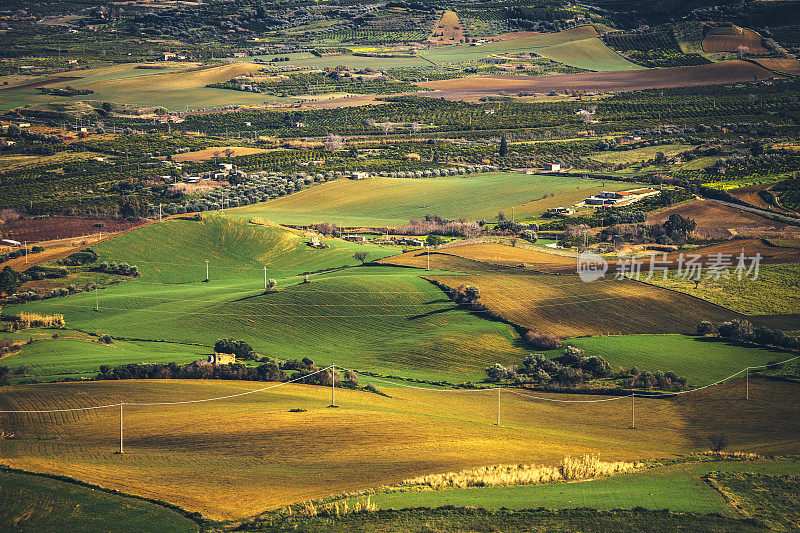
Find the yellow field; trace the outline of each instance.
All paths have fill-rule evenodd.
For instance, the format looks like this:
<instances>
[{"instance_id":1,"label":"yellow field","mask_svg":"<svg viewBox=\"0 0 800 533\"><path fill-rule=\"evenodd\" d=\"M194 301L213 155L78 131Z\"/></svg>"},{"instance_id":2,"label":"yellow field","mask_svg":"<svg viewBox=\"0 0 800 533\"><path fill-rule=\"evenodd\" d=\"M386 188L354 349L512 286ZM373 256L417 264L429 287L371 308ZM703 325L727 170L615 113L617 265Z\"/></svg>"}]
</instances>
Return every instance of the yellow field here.
<instances>
[{"instance_id":1,"label":"yellow field","mask_svg":"<svg viewBox=\"0 0 800 533\"><path fill-rule=\"evenodd\" d=\"M330 391L323 387L288 385L265 392L223 401L163 407L125 407L126 455L114 454L119 440L119 409L49 415L0 415L2 463L27 470L62 474L129 493L164 499L214 519L241 518L290 503L335 493L398 483L409 477L507 463L559 464L565 455L598 454L604 460L638 460L707 449L707 435L723 431L730 433L732 449L765 453L796 453L800 431L796 422L800 407L796 384L750 380L751 401L744 401L744 384L739 382L668 400L636 400L636 430L630 430L630 401L573 404L549 403L502 393L502 428L495 427L497 398L494 392L432 392L380 387L390 398L364 392L337 390L338 409L329 409ZM263 383L219 381L155 381L68 383L7 388L0 400L1 409L66 408L129 401L149 402L199 399L263 388ZM589 399L593 397L557 395L557 399ZM307 412L289 413L291 408L303 408Z\"/></svg>"},{"instance_id":2,"label":"yellow field","mask_svg":"<svg viewBox=\"0 0 800 533\"><path fill-rule=\"evenodd\" d=\"M248 147L230 146L225 146L221 147L215 147L177 155L172 156L172 161L181 162L189 161L194 162L218 159L223 162L227 156L225 152L228 150L232 151L232 157L249 155L266 152L269 150Z\"/></svg>"}]
</instances>

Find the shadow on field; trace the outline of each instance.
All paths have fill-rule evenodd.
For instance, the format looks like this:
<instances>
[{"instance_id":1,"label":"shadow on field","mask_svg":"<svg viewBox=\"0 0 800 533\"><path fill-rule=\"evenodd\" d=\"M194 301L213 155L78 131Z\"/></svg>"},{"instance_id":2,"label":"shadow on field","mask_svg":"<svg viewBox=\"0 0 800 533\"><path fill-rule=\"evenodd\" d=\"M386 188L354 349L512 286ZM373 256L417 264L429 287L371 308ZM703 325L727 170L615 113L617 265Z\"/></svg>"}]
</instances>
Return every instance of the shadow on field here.
<instances>
[{"instance_id":1,"label":"shadow on field","mask_svg":"<svg viewBox=\"0 0 800 533\"><path fill-rule=\"evenodd\" d=\"M709 436L724 434L729 444L727 451L742 451L765 455L777 454L783 455L800 453L800 384L752 377L749 381L749 401L747 398L747 384L745 379L740 379L670 399L674 404L685 424L682 433L698 451L709 450ZM642 402L642 409L647 409L647 403Z\"/></svg>"},{"instance_id":2,"label":"shadow on field","mask_svg":"<svg viewBox=\"0 0 800 533\"><path fill-rule=\"evenodd\" d=\"M406 320L416 320L440 314L459 310L459 306L453 306L455 307L434 310L424 313L416 315L410 316Z\"/></svg>"}]
</instances>

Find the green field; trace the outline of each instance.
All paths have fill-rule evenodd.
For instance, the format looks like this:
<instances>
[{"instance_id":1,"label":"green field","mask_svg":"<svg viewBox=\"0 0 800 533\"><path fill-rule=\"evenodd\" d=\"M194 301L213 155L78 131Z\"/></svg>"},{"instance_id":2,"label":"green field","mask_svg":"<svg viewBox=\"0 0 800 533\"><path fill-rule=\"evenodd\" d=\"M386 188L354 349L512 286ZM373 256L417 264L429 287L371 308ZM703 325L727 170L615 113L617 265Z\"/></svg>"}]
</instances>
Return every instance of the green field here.
<instances>
[{"instance_id":1,"label":"green field","mask_svg":"<svg viewBox=\"0 0 800 533\"><path fill-rule=\"evenodd\" d=\"M662 509L698 513L718 513L731 517L737 517L735 511L726 504L724 497L699 478L713 471L728 472L753 472L775 474L800 474L800 462L792 461L727 462L711 461L654 468L647 471L582 482L506 487L491 487L374 495L371 500L381 509L399 509L411 507L465 506L492 509L529 509L543 507L550 509L579 508L583 507L604 510L642 508L654 510Z\"/></svg>"},{"instance_id":2,"label":"green field","mask_svg":"<svg viewBox=\"0 0 800 533\"><path fill-rule=\"evenodd\" d=\"M87 338L79 340L68 338L53 339L49 338L52 331L34 330L17 333L24 339L33 338L35 342L23 346L20 352L0 358L0 363L9 367L12 371L21 367L26 369L25 377L33 377L42 381L70 378L92 378L97 375L100 365L119 365L129 363L166 363L170 362L187 363L200 359L204 359L213 352L213 348L172 343L133 341L116 341L111 345L93 342ZM6 338L8 334L0 333L0 338Z\"/></svg>"},{"instance_id":3,"label":"green field","mask_svg":"<svg viewBox=\"0 0 800 533\"><path fill-rule=\"evenodd\" d=\"M788 359L794 355L782 351L756 347L734 345L711 338L682 335L628 335L624 336L590 337L569 339L569 343L584 349L587 353L602 355L615 368L621 367L629 368L635 365L641 370L657 371L672 371L687 378L690 385L699 386L706 385L726 377L747 367L763 365L773 361Z\"/></svg>"},{"instance_id":4,"label":"green field","mask_svg":"<svg viewBox=\"0 0 800 533\"><path fill-rule=\"evenodd\" d=\"M592 71L606 71L639 70L644 68L629 61L606 46L600 38L588 38L534 50L536 54L566 65Z\"/></svg>"},{"instance_id":5,"label":"green field","mask_svg":"<svg viewBox=\"0 0 800 533\"><path fill-rule=\"evenodd\" d=\"M311 283L303 284L301 273L356 265L355 250L369 251L371 260L397 253L391 249L334 241L329 250L315 250L306 245L306 239L283 229L257 226L213 215L202 222L176 220L149 226L94 247L104 260L137 264L143 277L99 291L99 311L94 311L95 293L86 293L6 308L5 313L21 310L64 314L68 327L115 337L197 343L210 346L221 337L244 338L261 354L283 359L308 357L322 364L334 363L363 370L428 379L463 381L482 377L484 368L498 360L508 362L521 358L525 352L516 345L519 336L510 326L477 318L456 307L439 289L419 277L420 271L387 266L350 268L310 275ZM59 374L94 372L100 364L165 360L190 361L207 355L207 348L169 344L121 343L113 348L76 341L41 341L24 347L20 355L6 357L8 366L31 364L31 372ZM278 280L278 293L263 294L264 265L270 278ZM210 260L210 283L204 283L206 259Z\"/></svg>"},{"instance_id":6,"label":"green field","mask_svg":"<svg viewBox=\"0 0 800 533\"><path fill-rule=\"evenodd\" d=\"M643 68L628 61L605 45L598 37L597 32L590 26L582 26L574 29L556 33L542 34L483 44L479 46L457 45L431 48L420 53L422 57L437 64L443 64L474 60L496 54L517 54L528 52L536 54L570 66L590 70L604 71L609 70L630 70Z\"/></svg>"},{"instance_id":7,"label":"green field","mask_svg":"<svg viewBox=\"0 0 800 533\"><path fill-rule=\"evenodd\" d=\"M103 532L111 531L137 533L154 532L191 532L199 530L197 524L178 513L152 503L50 478L0 469L0 529L7 531L42 532L64 531Z\"/></svg>"},{"instance_id":8,"label":"green field","mask_svg":"<svg viewBox=\"0 0 800 533\"><path fill-rule=\"evenodd\" d=\"M636 185L571 177L495 172L490 173L423 179L377 177L367 180L335 180L275 200L229 210L231 215L242 218L263 218L284 224L309 224L325 222L376 227L404 224L413 219L421 219L427 214L434 214L453 219L494 220L500 210L510 216L512 207L517 205L519 217L539 215L550 207L572 204L600 190L622 190ZM556 194L553 198L542 199L546 194Z\"/></svg>"}]
</instances>

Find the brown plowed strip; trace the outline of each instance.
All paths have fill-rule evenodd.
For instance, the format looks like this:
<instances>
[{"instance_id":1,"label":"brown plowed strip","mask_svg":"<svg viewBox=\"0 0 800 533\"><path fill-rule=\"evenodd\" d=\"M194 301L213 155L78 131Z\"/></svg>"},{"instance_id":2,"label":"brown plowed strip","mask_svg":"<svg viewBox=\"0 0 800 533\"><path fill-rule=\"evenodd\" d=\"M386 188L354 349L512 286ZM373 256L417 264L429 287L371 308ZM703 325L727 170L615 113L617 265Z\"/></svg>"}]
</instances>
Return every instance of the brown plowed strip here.
<instances>
[{"instance_id":1,"label":"brown plowed strip","mask_svg":"<svg viewBox=\"0 0 800 533\"><path fill-rule=\"evenodd\" d=\"M420 83L422 86L437 91L421 95L439 98L443 96L452 100L479 97L491 94L528 92L539 93L574 91L607 92L695 86L745 82L753 82L755 75L760 80L776 77L771 71L749 62L735 60L696 66L639 70L539 76L522 76L504 75L478 76Z\"/></svg>"},{"instance_id":2,"label":"brown plowed strip","mask_svg":"<svg viewBox=\"0 0 800 533\"><path fill-rule=\"evenodd\" d=\"M41 81L28 83L22 85L10 87L0 88L0 92L7 92L23 90L36 88L63 82L68 81L74 80L81 79L80 77L72 77L62 76L60 77L52 78Z\"/></svg>"}]
</instances>

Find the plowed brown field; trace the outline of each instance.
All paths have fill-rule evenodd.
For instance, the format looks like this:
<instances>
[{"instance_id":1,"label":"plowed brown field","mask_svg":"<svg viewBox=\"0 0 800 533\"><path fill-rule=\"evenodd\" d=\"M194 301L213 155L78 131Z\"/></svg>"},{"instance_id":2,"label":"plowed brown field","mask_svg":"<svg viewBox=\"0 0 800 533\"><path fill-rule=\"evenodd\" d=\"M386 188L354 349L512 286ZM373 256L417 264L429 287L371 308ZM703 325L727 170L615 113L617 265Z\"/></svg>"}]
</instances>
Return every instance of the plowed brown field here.
<instances>
[{"instance_id":1,"label":"plowed brown field","mask_svg":"<svg viewBox=\"0 0 800 533\"><path fill-rule=\"evenodd\" d=\"M425 82L420 85L435 90L422 96L441 97L452 100L475 98L498 93L517 94L521 92L540 93L573 91L608 92L696 86L745 82L753 81L755 76L762 80L774 77L772 72L762 67L748 62L736 60L695 66L623 71L615 71L543 76L514 76L508 75L476 76L446 80Z\"/></svg>"}]
</instances>

